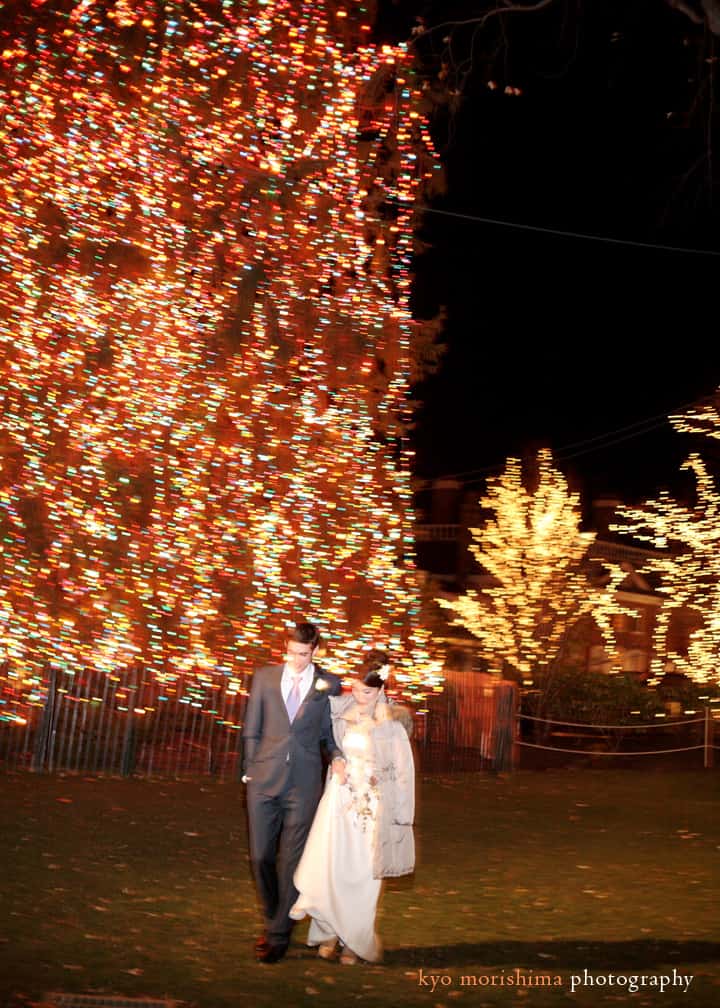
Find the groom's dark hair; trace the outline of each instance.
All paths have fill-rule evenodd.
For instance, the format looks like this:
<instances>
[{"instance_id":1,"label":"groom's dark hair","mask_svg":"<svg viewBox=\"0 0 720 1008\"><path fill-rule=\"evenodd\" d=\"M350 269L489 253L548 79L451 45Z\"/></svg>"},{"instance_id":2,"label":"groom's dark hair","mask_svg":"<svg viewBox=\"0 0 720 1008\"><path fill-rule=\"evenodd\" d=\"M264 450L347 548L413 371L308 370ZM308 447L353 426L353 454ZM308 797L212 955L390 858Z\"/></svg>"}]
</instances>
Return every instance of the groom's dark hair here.
<instances>
[{"instance_id":1,"label":"groom's dark hair","mask_svg":"<svg viewBox=\"0 0 720 1008\"><path fill-rule=\"evenodd\" d=\"M313 650L320 644L320 634L318 628L313 624L309 622L300 622L295 624L294 628L289 630L287 636L288 640L303 644L311 645Z\"/></svg>"}]
</instances>

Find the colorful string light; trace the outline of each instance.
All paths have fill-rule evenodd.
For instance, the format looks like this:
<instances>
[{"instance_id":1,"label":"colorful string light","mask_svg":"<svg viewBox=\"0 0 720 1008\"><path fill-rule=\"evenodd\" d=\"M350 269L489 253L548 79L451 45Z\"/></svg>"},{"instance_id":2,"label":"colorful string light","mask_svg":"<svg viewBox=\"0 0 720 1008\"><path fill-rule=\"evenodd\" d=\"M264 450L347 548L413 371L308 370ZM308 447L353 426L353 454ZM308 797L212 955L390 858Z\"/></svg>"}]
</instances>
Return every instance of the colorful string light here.
<instances>
[{"instance_id":1,"label":"colorful string light","mask_svg":"<svg viewBox=\"0 0 720 1008\"><path fill-rule=\"evenodd\" d=\"M438 664L429 657L412 557L414 539L408 450L403 441L417 332L408 308L413 217L418 194L433 175L434 158L407 49L370 44L371 10L359 0L328 4L284 0L35 2L0 23L3 98L0 267L2 414L0 433L0 663L5 715L20 718L27 704L42 703L50 666L69 677L84 669L111 677L132 665L153 681L204 705L219 683L233 691L296 618L316 618L330 641L326 665L343 672L363 647L382 643L393 655L403 693L417 700L439 684Z\"/></svg>"}]
</instances>

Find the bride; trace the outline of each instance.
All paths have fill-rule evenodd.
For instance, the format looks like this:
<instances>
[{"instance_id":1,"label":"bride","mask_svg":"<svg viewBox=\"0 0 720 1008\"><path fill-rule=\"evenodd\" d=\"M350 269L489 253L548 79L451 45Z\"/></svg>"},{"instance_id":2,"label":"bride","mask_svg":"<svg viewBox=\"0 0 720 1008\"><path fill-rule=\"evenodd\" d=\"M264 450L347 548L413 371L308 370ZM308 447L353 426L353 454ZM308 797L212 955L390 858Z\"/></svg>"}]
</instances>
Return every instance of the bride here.
<instances>
[{"instance_id":1,"label":"bride","mask_svg":"<svg viewBox=\"0 0 720 1008\"><path fill-rule=\"evenodd\" d=\"M375 919L382 878L412 873L414 866L414 763L406 727L411 717L405 708L387 702L383 688L388 671L387 653L374 649L368 652L353 677L352 692L330 698L334 735L346 763L335 761L294 878L299 895L290 915L298 921L308 914L312 919L307 944L318 947L320 957L333 958L339 943L342 947L340 962L351 965L361 959L376 963L382 956L381 944L375 931Z\"/></svg>"}]
</instances>

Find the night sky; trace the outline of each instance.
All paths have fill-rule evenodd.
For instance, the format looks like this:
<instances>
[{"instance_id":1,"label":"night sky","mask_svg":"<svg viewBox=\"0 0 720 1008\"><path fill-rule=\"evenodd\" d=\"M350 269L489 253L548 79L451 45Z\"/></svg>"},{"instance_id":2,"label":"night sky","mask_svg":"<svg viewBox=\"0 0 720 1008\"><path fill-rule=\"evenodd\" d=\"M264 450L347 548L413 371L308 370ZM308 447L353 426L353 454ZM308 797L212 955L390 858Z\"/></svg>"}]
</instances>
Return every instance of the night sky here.
<instances>
[{"instance_id":1,"label":"night sky","mask_svg":"<svg viewBox=\"0 0 720 1008\"><path fill-rule=\"evenodd\" d=\"M452 115L439 114L432 126L447 174L447 191L427 214L421 235L432 247L416 261L415 313L428 318L441 304L447 308L446 353L440 372L417 389L421 404L414 439L420 478L458 474L481 494L486 473L499 471L506 457L548 445L584 500L607 494L640 500L665 487L684 496L691 484L677 469L690 450L707 445L672 431L665 414L713 393L720 383L716 312L720 247L717 210L713 209L703 62L689 21L657 0L638 0L633 4L586 0L576 22L514 20L507 45L491 36L477 40L473 67ZM389 38L408 37L417 13L425 13L429 22L477 13L479 2L399 2L381 6L380 30ZM562 236L480 222L468 217L483 217L603 239ZM503 94L506 84L523 90L519 97ZM462 56L463 30L457 36L457 56ZM644 248L607 239L671 248ZM442 50L440 32L432 44Z\"/></svg>"}]
</instances>

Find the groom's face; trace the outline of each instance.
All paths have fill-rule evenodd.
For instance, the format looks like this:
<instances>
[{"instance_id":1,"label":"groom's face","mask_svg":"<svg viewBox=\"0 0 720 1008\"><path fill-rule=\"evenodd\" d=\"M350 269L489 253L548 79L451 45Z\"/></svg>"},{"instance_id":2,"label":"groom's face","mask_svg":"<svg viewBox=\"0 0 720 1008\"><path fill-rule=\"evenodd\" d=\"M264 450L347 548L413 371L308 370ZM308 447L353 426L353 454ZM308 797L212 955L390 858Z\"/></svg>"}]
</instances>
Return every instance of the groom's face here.
<instances>
[{"instance_id":1,"label":"groom's face","mask_svg":"<svg viewBox=\"0 0 720 1008\"><path fill-rule=\"evenodd\" d=\"M285 656L288 667L293 674L298 675L303 672L313 659L316 649L310 644L305 644L294 641L287 641L286 656Z\"/></svg>"}]
</instances>

